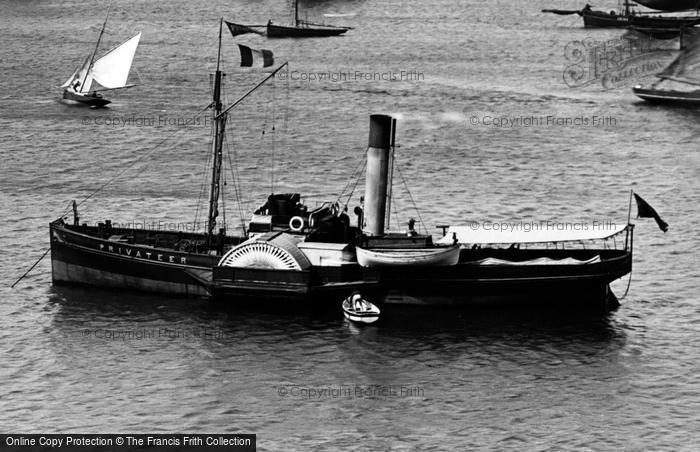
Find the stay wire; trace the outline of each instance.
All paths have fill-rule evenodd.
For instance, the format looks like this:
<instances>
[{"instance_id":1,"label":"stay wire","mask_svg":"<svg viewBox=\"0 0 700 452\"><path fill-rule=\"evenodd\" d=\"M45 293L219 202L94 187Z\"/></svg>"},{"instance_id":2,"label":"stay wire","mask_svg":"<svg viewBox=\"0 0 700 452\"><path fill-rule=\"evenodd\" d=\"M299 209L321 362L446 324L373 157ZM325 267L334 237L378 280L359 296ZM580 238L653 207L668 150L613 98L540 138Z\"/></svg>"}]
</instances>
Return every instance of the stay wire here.
<instances>
[{"instance_id":1,"label":"stay wire","mask_svg":"<svg viewBox=\"0 0 700 452\"><path fill-rule=\"evenodd\" d=\"M335 202L339 202L353 182L355 186L358 184L361 172L366 164L366 153L363 153L362 157L358 162L356 166L353 170L346 184L338 196ZM359 168L362 164L362 169ZM353 190L354 193L354 187ZM349 203L349 197L348 200Z\"/></svg>"},{"instance_id":2,"label":"stay wire","mask_svg":"<svg viewBox=\"0 0 700 452\"><path fill-rule=\"evenodd\" d=\"M346 200L345 205L347 206L350 202L355 190L361 179L361 175L365 168L367 163L366 159L363 159L362 163L363 163L362 167L357 174L355 178L355 182Z\"/></svg>"},{"instance_id":3,"label":"stay wire","mask_svg":"<svg viewBox=\"0 0 700 452\"><path fill-rule=\"evenodd\" d=\"M410 201L413 205L414 210L415 210L420 222L424 229L426 234L428 234L428 230L425 225L423 221L416 203L408 187L408 185L404 177L400 167L396 161L394 166L397 168L407 193Z\"/></svg>"},{"instance_id":4,"label":"stay wire","mask_svg":"<svg viewBox=\"0 0 700 452\"><path fill-rule=\"evenodd\" d=\"M131 169L138 163L152 154L176 134L185 130L186 129L181 129L181 130L170 135L165 138L152 148L114 176L76 204L76 208L82 205L120 177L125 173ZM28 270L13 283L10 287L13 288L33 270L50 251L51 247L49 245L41 255ZM58 217L62 219L69 213L72 208L72 205L68 208ZM205 111L211 106L209 105L194 115L197 118Z\"/></svg>"}]
</instances>

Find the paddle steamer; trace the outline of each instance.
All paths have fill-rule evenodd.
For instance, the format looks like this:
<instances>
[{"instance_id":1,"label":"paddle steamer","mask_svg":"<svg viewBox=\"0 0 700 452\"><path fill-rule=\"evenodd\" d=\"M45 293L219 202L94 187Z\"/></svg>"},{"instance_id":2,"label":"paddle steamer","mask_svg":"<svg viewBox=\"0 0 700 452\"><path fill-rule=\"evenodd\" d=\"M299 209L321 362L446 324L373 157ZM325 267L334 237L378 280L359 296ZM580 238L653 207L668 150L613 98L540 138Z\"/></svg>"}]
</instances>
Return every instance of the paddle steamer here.
<instances>
[{"instance_id":1,"label":"paddle steamer","mask_svg":"<svg viewBox=\"0 0 700 452\"><path fill-rule=\"evenodd\" d=\"M50 224L52 274L54 284L69 283L152 292L171 295L208 296L227 303L313 301L336 307L340 300L358 291L380 304L442 304L455 305L504 302L523 304L550 302L561 308L576 305L613 308L617 305L609 284L630 273L632 265L633 226L628 223L612 229L582 233L476 234L467 228L448 227L437 241L426 231L423 235L410 228L406 231L388 231L387 222L393 183L396 119L385 115L370 116L369 141L365 155L365 193L356 209L354 222L338 202L328 202L312 209L305 206L299 193L272 194L253 214L244 235L229 237L219 215L222 180L223 146L227 120L232 109L285 66L280 66L238 100L225 107L221 100L223 74L217 61L211 107L213 133L212 162L207 225L203 233L194 233L115 227L109 219L94 225L81 224L76 207L72 224L63 217Z\"/></svg>"}]
</instances>

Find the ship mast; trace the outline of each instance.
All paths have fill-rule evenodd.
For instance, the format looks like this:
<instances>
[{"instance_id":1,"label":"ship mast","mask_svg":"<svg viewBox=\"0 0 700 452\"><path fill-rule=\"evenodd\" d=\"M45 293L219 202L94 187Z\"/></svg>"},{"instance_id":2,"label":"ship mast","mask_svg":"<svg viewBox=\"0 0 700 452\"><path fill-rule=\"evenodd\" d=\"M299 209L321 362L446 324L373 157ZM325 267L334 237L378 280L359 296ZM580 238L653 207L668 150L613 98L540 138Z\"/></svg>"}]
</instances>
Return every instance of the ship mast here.
<instances>
[{"instance_id":1,"label":"ship mast","mask_svg":"<svg viewBox=\"0 0 700 452\"><path fill-rule=\"evenodd\" d=\"M219 198L220 193L223 155L223 141L225 132L226 118L226 114L222 114L221 90L221 86L223 74L220 67L223 18L220 22L218 54L217 59L212 107L213 107L214 127L213 158L212 175L210 191L208 220L207 221L207 238L208 246L212 247L215 242L214 239L217 223Z\"/></svg>"},{"instance_id":2,"label":"ship mast","mask_svg":"<svg viewBox=\"0 0 700 452\"><path fill-rule=\"evenodd\" d=\"M111 8L111 3L108 9L107 15L102 27L94 50L91 55L90 62L88 66L83 79L80 86L82 92L82 87L84 87L86 81L94 62L95 57L99 49L100 42L105 30Z\"/></svg>"},{"instance_id":3,"label":"ship mast","mask_svg":"<svg viewBox=\"0 0 700 452\"><path fill-rule=\"evenodd\" d=\"M209 202L209 210L207 222L207 244L210 249L216 244L215 236L217 227L217 223L219 198L221 194L221 182L223 158L223 145L228 112L240 103L268 80L275 76L283 67L287 66L286 62L281 65L250 90L224 109L221 100L221 93L222 77L226 75L221 71L221 48L223 21L223 17L220 21L218 53L217 58L217 69L215 75L214 89L212 106L213 110L214 139L213 144L213 160ZM225 234L222 221L220 230Z\"/></svg>"}]
</instances>

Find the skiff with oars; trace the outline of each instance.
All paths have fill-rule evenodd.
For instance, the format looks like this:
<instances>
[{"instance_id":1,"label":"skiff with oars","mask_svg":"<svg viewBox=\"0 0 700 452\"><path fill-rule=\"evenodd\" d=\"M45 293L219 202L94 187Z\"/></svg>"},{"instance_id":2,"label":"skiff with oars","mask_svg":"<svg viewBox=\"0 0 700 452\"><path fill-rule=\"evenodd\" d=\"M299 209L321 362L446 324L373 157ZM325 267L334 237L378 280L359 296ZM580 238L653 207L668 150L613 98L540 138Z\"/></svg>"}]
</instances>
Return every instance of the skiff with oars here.
<instances>
[{"instance_id":1,"label":"skiff with oars","mask_svg":"<svg viewBox=\"0 0 700 452\"><path fill-rule=\"evenodd\" d=\"M343 300L342 305L341 305L345 318L354 322L367 324L372 323L379 319L381 312L379 308L372 303L364 299L359 293L355 292Z\"/></svg>"}]
</instances>

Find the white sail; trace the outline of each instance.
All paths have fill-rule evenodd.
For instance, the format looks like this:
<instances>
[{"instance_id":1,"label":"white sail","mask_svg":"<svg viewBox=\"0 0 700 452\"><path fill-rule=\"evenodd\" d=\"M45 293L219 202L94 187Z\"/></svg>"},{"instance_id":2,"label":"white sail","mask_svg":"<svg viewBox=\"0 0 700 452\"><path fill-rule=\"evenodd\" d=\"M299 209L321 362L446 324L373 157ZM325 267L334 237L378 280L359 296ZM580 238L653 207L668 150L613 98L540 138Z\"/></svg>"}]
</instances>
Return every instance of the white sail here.
<instances>
[{"instance_id":1,"label":"white sail","mask_svg":"<svg viewBox=\"0 0 700 452\"><path fill-rule=\"evenodd\" d=\"M690 30L683 32L682 38L683 48L681 52L675 60L657 76L660 78L689 84L700 85L700 32Z\"/></svg>"},{"instance_id":2,"label":"white sail","mask_svg":"<svg viewBox=\"0 0 700 452\"><path fill-rule=\"evenodd\" d=\"M65 88L71 85L71 83L75 80L76 80L78 72L79 72L80 68L76 68L72 75L69 78L62 86L61 84L61 88Z\"/></svg>"},{"instance_id":3,"label":"white sail","mask_svg":"<svg viewBox=\"0 0 700 452\"><path fill-rule=\"evenodd\" d=\"M106 88L114 89L126 86L129 72L141 35L141 32L122 44L114 48L94 63L92 68L90 74L98 83Z\"/></svg>"},{"instance_id":4,"label":"white sail","mask_svg":"<svg viewBox=\"0 0 700 452\"><path fill-rule=\"evenodd\" d=\"M80 67L78 67L71 76L61 87L66 88L70 87L73 91L84 93L90 90L92 83L92 76L89 74L88 70L90 63L91 55L89 55Z\"/></svg>"}]
</instances>

